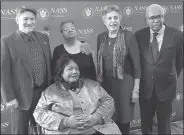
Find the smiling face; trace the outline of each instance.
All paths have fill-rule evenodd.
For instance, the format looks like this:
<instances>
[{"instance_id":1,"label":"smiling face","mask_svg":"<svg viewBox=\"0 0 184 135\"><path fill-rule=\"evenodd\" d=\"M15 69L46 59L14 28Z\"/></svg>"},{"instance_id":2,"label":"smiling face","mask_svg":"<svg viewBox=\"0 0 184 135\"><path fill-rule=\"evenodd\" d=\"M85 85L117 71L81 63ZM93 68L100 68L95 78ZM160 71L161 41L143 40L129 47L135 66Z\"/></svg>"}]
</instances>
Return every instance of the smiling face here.
<instances>
[{"instance_id":1,"label":"smiling face","mask_svg":"<svg viewBox=\"0 0 184 135\"><path fill-rule=\"evenodd\" d=\"M71 83L72 82L77 82L79 78L80 74L79 68L77 64L72 60L69 61L69 62L65 67L62 74L61 75L63 79L67 82Z\"/></svg>"},{"instance_id":2,"label":"smiling face","mask_svg":"<svg viewBox=\"0 0 184 135\"><path fill-rule=\"evenodd\" d=\"M18 25L20 31L27 34L31 33L35 28L36 22L36 17L33 13L29 11L26 11L22 13L16 18L16 21Z\"/></svg>"},{"instance_id":3,"label":"smiling face","mask_svg":"<svg viewBox=\"0 0 184 135\"><path fill-rule=\"evenodd\" d=\"M146 15L147 19L147 22L149 26L154 32L158 32L162 27L164 22L164 9L163 11L162 7L152 6L151 9L150 7L148 11L147 9L147 17Z\"/></svg>"},{"instance_id":4,"label":"smiling face","mask_svg":"<svg viewBox=\"0 0 184 135\"><path fill-rule=\"evenodd\" d=\"M103 17L103 21L109 32L110 31L115 31L119 29L122 16L121 18L121 16L118 12L114 11L112 11L108 13Z\"/></svg>"},{"instance_id":5,"label":"smiling face","mask_svg":"<svg viewBox=\"0 0 184 135\"><path fill-rule=\"evenodd\" d=\"M78 35L77 34L75 26L71 23L67 23L63 25L62 30L63 37L66 39L70 38L74 38Z\"/></svg>"}]
</instances>

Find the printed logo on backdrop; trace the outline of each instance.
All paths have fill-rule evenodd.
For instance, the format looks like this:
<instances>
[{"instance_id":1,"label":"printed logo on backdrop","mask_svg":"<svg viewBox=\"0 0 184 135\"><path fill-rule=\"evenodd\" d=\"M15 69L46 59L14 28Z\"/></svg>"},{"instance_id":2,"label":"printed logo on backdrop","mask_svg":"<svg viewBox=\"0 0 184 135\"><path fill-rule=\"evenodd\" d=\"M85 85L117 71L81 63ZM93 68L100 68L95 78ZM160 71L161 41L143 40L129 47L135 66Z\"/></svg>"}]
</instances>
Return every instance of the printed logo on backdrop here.
<instances>
[{"instance_id":1,"label":"printed logo on backdrop","mask_svg":"<svg viewBox=\"0 0 184 135\"><path fill-rule=\"evenodd\" d=\"M164 8L165 15L169 13L169 9L168 6L163 5L162 7Z\"/></svg>"},{"instance_id":2,"label":"printed logo on backdrop","mask_svg":"<svg viewBox=\"0 0 184 135\"><path fill-rule=\"evenodd\" d=\"M89 18L93 16L94 12L92 8L86 7L83 11L83 13L84 17Z\"/></svg>"},{"instance_id":3,"label":"printed logo on backdrop","mask_svg":"<svg viewBox=\"0 0 184 135\"><path fill-rule=\"evenodd\" d=\"M123 14L127 17L131 17L133 15L145 15L146 10L149 5L137 5L133 6L126 6L123 10ZM94 16L101 16L102 12L104 8L104 6L97 6L93 8L89 7L85 7L83 11L83 13L82 13L85 18L90 18ZM165 14L168 14L169 12L174 13L182 13L183 9L183 6L181 5L162 5L162 6L164 9Z\"/></svg>"},{"instance_id":4,"label":"printed logo on backdrop","mask_svg":"<svg viewBox=\"0 0 184 135\"><path fill-rule=\"evenodd\" d=\"M94 31L94 29L92 28L88 28L84 29L78 29L77 32L79 38L87 38L92 35L93 35Z\"/></svg>"},{"instance_id":5,"label":"printed logo on backdrop","mask_svg":"<svg viewBox=\"0 0 184 135\"><path fill-rule=\"evenodd\" d=\"M42 8L37 11L38 13L38 18L42 20L46 20L48 18L50 14L48 10L44 8Z\"/></svg>"},{"instance_id":6,"label":"printed logo on backdrop","mask_svg":"<svg viewBox=\"0 0 184 135\"><path fill-rule=\"evenodd\" d=\"M1 133L6 131L6 128L10 126L8 125L11 123L7 122L3 122L2 124L1 122ZM9 130L9 132L10 132L10 131Z\"/></svg>"},{"instance_id":7,"label":"printed logo on backdrop","mask_svg":"<svg viewBox=\"0 0 184 135\"><path fill-rule=\"evenodd\" d=\"M6 105L3 103L1 103L1 113L3 113L6 109Z\"/></svg>"},{"instance_id":8,"label":"printed logo on backdrop","mask_svg":"<svg viewBox=\"0 0 184 135\"><path fill-rule=\"evenodd\" d=\"M123 14L127 17L131 17L133 15L145 15L146 9L147 9L149 5L136 5L134 6L126 6L123 10ZM168 14L169 12L176 13L182 12L183 7L181 6L183 5L169 5L165 6L167 5L162 5L163 9L164 7L165 14Z\"/></svg>"},{"instance_id":9,"label":"printed logo on backdrop","mask_svg":"<svg viewBox=\"0 0 184 135\"><path fill-rule=\"evenodd\" d=\"M7 122L1 121L1 133L6 131L6 129L9 125L9 122ZM7 113L4 113L7 109L6 105L3 103L1 103L1 116L4 116L2 115Z\"/></svg>"},{"instance_id":10,"label":"printed logo on backdrop","mask_svg":"<svg viewBox=\"0 0 184 135\"><path fill-rule=\"evenodd\" d=\"M169 5L168 8L169 6L169 11L172 13L183 13L183 5L181 4L179 5Z\"/></svg>"},{"instance_id":11,"label":"printed logo on backdrop","mask_svg":"<svg viewBox=\"0 0 184 135\"><path fill-rule=\"evenodd\" d=\"M128 6L124 8L123 13L125 16L129 17L133 15L133 11L134 12L132 7Z\"/></svg>"},{"instance_id":12,"label":"printed logo on backdrop","mask_svg":"<svg viewBox=\"0 0 184 135\"><path fill-rule=\"evenodd\" d=\"M56 17L64 17L65 15L68 11L68 9L67 8L53 7L49 9L43 8L41 8L37 10L38 14L38 19L43 20L45 20L49 18L49 16ZM15 10L13 7L12 9L8 8L9 9L1 9L1 20L14 19L15 19L17 11L16 7Z\"/></svg>"},{"instance_id":13,"label":"printed logo on backdrop","mask_svg":"<svg viewBox=\"0 0 184 135\"><path fill-rule=\"evenodd\" d=\"M132 26L125 25L121 26L122 28L123 29L127 29L125 30L132 31L133 30Z\"/></svg>"},{"instance_id":14,"label":"printed logo on backdrop","mask_svg":"<svg viewBox=\"0 0 184 135\"><path fill-rule=\"evenodd\" d=\"M166 5L168 6L163 5L164 11L165 9L165 14L172 13L183 13L183 6L181 5Z\"/></svg>"},{"instance_id":15,"label":"printed logo on backdrop","mask_svg":"<svg viewBox=\"0 0 184 135\"><path fill-rule=\"evenodd\" d=\"M49 9L43 8L38 9L38 18L41 20L45 20L49 18L49 16L56 17L64 17L64 15L68 12L67 8L61 8L53 7Z\"/></svg>"},{"instance_id":16,"label":"printed logo on backdrop","mask_svg":"<svg viewBox=\"0 0 184 135\"><path fill-rule=\"evenodd\" d=\"M1 20L14 19L15 19L17 10L15 7L15 9L11 9L7 8L9 9L1 9Z\"/></svg>"},{"instance_id":17,"label":"printed logo on backdrop","mask_svg":"<svg viewBox=\"0 0 184 135\"><path fill-rule=\"evenodd\" d=\"M83 16L86 18L90 18L94 16L101 16L102 14L102 12L104 8L104 6L97 6L93 8L91 7L85 7L83 11L82 12Z\"/></svg>"},{"instance_id":18,"label":"printed logo on backdrop","mask_svg":"<svg viewBox=\"0 0 184 135\"><path fill-rule=\"evenodd\" d=\"M130 122L132 128L133 127L139 127L141 123L141 119L135 119Z\"/></svg>"},{"instance_id":19,"label":"printed logo on backdrop","mask_svg":"<svg viewBox=\"0 0 184 135\"><path fill-rule=\"evenodd\" d=\"M144 5L137 5L133 6L126 6L123 10L123 14L127 17L131 17L132 15L136 15L145 14L145 12L148 6Z\"/></svg>"},{"instance_id":20,"label":"printed logo on backdrop","mask_svg":"<svg viewBox=\"0 0 184 135\"><path fill-rule=\"evenodd\" d=\"M181 93L177 93L175 99L175 101L179 101L183 99L183 95Z\"/></svg>"},{"instance_id":21,"label":"printed logo on backdrop","mask_svg":"<svg viewBox=\"0 0 184 135\"><path fill-rule=\"evenodd\" d=\"M179 27L179 30L183 32L183 25L182 23Z\"/></svg>"}]
</instances>

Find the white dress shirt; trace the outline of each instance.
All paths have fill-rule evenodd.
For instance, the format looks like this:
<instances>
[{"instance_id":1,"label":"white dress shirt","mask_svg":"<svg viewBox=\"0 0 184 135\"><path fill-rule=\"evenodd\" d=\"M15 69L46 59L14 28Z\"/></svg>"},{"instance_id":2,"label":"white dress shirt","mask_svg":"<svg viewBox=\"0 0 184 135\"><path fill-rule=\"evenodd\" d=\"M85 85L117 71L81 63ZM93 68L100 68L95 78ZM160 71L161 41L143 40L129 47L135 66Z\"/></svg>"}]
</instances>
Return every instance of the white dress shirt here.
<instances>
[{"instance_id":1,"label":"white dress shirt","mask_svg":"<svg viewBox=\"0 0 184 135\"><path fill-rule=\"evenodd\" d=\"M165 28L165 25L163 25L161 29L157 32L158 34L156 37L156 38L158 42L158 48L160 52L160 50L162 45ZM150 34L151 32L150 39L150 44L152 42L153 38L153 33L155 33L151 28L150 30Z\"/></svg>"}]
</instances>

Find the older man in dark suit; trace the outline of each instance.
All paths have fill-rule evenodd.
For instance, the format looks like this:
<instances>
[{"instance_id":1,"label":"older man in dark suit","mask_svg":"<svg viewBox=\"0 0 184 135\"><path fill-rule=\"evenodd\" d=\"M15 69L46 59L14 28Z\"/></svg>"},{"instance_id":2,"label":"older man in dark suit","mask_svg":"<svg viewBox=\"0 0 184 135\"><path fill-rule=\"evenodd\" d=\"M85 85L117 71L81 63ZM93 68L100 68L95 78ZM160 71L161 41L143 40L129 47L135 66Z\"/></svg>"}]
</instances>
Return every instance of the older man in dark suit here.
<instances>
[{"instance_id":1,"label":"older man in dark suit","mask_svg":"<svg viewBox=\"0 0 184 135\"><path fill-rule=\"evenodd\" d=\"M34 31L36 21L36 17L37 11L32 8L22 7L17 11L16 20L19 29L17 31L5 36L1 37L1 93L3 100L7 106L11 107L12 111L12 134L28 134L28 123L39 99L42 91L49 85L51 76L50 69L51 54L50 49L49 40L46 35L39 32Z\"/></svg>"},{"instance_id":2,"label":"older man in dark suit","mask_svg":"<svg viewBox=\"0 0 184 135\"><path fill-rule=\"evenodd\" d=\"M152 120L156 111L158 123L158 134L171 134L171 126L172 102L174 97L176 93L177 77L178 77L183 67L183 39L182 32L180 31L165 25L164 22L164 10L161 5L153 4L147 8L146 13L146 17L149 27L140 30L135 33L139 47L140 51L142 72L142 77L140 83L140 102L141 122L142 134L151 134Z\"/></svg>"}]
</instances>

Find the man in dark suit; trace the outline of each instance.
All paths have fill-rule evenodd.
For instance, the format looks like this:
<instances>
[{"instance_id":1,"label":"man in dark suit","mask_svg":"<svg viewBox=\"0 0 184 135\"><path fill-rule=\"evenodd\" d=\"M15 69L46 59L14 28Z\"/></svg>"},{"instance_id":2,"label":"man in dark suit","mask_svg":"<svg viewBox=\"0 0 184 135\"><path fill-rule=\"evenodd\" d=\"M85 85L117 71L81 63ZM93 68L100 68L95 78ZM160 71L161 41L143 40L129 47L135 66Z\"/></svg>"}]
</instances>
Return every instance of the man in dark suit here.
<instances>
[{"instance_id":1,"label":"man in dark suit","mask_svg":"<svg viewBox=\"0 0 184 135\"><path fill-rule=\"evenodd\" d=\"M50 49L49 41L48 37L44 34L34 31L36 21L36 17L37 11L32 8L22 7L17 10L16 20L19 29L17 31L5 36L1 37L1 93L3 100L6 104L6 105L12 109L12 119L11 123L12 129L12 134L28 134L28 124L33 112L40 97L42 91L49 85L51 76L50 69L51 54Z\"/></svg>"},{"instance_id":2,"label":"man in dark suit","mask_svg":"<svg viewBox=\"0 0 184 135\"><path fill-rule=\"evenodd\" d=\"M176 91L177 79L183 67L183 51L182 53L183 43L182 32L173 28L169 27L164 24L164 10L161 6L156 4L152 4L147 8L146 13L146 17L149 27L141 29L135 33L137 41L139 46L141 59L142 77L140 81L140 98L139 98L141 118L141 126L143 134L151 134L152 132L151 130L153 117L156 111L158 123L158 134L171 134L171 126L172 104L173 98L175 97Z\"/></svg>"}]
</instances>

